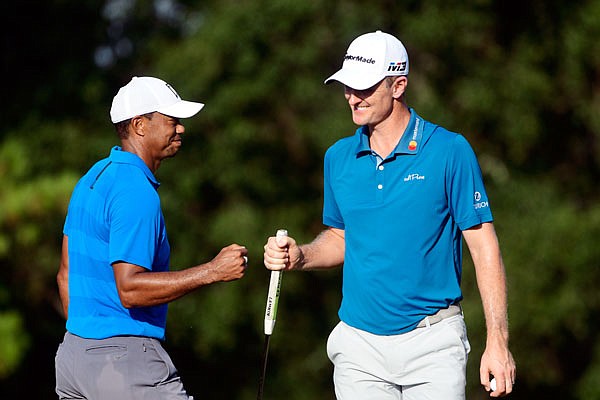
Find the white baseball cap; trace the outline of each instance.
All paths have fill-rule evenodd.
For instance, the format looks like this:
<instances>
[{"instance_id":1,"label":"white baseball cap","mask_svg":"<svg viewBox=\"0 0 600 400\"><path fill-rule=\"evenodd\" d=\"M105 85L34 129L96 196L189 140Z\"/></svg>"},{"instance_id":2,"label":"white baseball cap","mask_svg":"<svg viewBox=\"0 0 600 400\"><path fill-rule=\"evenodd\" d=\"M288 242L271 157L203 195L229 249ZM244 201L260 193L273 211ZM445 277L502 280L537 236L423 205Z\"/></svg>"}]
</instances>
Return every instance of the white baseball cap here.
<instances>
[{"instance_id":1,"label":"white baseball cap","mask_svg":"<svg viewBox=\"0 0 600 400\"><path fill-rule=\"evenodd\" d=\"M379 30L375 32L363 34L352 41L346 53L341 69L325 80L326 85L332 81L337 81L353 89L362 90L370 88L388 76L395 76L408 75L409 69L408 54L403 44L395 37Z\"/></svg>"},{"instance_id":2,"label":"white baseball cap","mask_svg":"<svg viewBox=\"0 0 600 400\"><path fill-rule=\"evenodd\" d=\"M120 89L113 99L110 114L111 120L114 124L137 116L152 112L158 112L168 116L179 118L188 118L196 114L204 107L204 103L193 102L182 100L173 87L167 83L157 78L151 77L133 77L131 81Z\"/></svg>"}]
</instances>

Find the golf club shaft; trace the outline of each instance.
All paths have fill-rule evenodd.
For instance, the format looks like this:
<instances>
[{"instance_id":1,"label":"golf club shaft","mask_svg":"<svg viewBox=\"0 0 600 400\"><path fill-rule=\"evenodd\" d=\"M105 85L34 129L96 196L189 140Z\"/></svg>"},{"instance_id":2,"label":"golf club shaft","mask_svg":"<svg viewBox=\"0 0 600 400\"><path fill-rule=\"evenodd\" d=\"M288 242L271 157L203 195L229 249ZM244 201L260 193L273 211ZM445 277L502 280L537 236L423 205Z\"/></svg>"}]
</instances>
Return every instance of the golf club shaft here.
<instances>
[{"instance_id":1,"label":"golf club shaft","mask_svg":"<svg viewBox=\"0 0 600 400\"><path fill-rule=\"evenodd\" d=\"M263 400L264 383L266 374L267 363L267 359L270 341L270 335L265 335L263 354L262 367L261 373L259 381L259 387L257 396L257 400Z\"/></svg>"},{"instance_id":2,"label":"golf club shaft","mask_svg":"<svg viewBox=\"0 0 600 400\"><path fill-rule=\"evenodd\" d=\"M271 271L270 281L267 299L265 314L264 325L265 339L263 352L262 369L259 381L259 387L257 396L257 400L262 400L263 395L267 364L269 347L270 343L270 338L273 331L276 319L277 309L279 298L282 274L281 276L281 271ZM287 230L281 229L277 231L276 238L287 236Z\"/></svg>"}]
</instances>

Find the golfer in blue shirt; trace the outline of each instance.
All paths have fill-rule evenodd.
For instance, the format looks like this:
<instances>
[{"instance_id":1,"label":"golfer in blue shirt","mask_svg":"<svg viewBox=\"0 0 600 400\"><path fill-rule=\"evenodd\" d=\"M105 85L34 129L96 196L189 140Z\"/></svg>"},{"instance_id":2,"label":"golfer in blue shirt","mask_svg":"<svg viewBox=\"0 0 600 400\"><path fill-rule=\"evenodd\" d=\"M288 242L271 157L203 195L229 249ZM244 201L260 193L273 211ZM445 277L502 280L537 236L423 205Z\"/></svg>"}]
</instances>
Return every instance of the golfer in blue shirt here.
<instances>
[{"instance_id":1,"label":"golfer in blue shirt","mask_svg":"<svg viewBox=\"0 0 600 400\"><path fill-rule=\"evenodd\" d=\"M359 36L349 45L340 70L325 81L343 83L354 123L359 126L354 135L339 140L325 153L323 223L328 227L310 244L298 245L293 238L269 238L265 248L264 263L271 270L311 270L343 266L342 302L339 311L340 322L329 335L327 351L333 366L336 398L347 400L411 400L432 399L461 400L465 398L467 356L470 349L461 307L462 239L466 241L474 262L487 325L487 340L480 367L480 381L493 398L512 392L516 370L508 345L506 278L489 202L476 156L465 138L423 119L405 101L409 68L408 55L402 43L392 35L378 31ZM491 377L496 381L495 391L491 387Z\"/></svg>"},{"instance_id":2,"label":"golfer in blue shirt","mask_svg":"<svg viewBox=\"0 0 600 400\"><path fill-rule=\"evenodd\" d=\"M237 280L245 274L247 260L246 247L236 244L227 246L208 262L177 271L170 271L170 248L158 193L159 184L154 175L163 160L175 156L181 147L184 128L180 118L188 118L199 112L204 104L182 100L174 89L164 81L151 77L135 77L121 89L113 99L110 115L122 145L112 148L109 156L93 165L77 184L72 195L64 227L61 261L57 278L60 296L67 321L67 331L56 355L56 392L61 399L116 400L154 399L173 400L193 399L186 392L176 369L163 347L168 303L202 286L217 282Z\"/></svg>"}]
</instances>

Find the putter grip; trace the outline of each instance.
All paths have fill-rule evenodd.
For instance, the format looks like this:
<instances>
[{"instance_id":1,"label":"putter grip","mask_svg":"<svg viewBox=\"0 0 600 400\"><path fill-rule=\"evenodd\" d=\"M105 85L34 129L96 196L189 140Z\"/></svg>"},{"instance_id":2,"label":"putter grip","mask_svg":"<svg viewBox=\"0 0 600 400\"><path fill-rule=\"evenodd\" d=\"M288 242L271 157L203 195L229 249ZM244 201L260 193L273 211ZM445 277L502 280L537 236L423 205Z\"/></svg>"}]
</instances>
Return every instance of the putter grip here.
<instances>
[{"instance_id":1,"label":"putter grip","mask_svg":"<svg viewBox=\"0 0 600 400\"><path fill-rule=\"evenodd\" d=\"M282 274L281 276L281 271L271 271L270 281L267 299L264 323L264 331L265 335L271 335L273 331L276 320L277 309L278 305ZM276 234L276 237L284 237L288 235L287 230L279 229Z\"/></svg>"}]
</instances>

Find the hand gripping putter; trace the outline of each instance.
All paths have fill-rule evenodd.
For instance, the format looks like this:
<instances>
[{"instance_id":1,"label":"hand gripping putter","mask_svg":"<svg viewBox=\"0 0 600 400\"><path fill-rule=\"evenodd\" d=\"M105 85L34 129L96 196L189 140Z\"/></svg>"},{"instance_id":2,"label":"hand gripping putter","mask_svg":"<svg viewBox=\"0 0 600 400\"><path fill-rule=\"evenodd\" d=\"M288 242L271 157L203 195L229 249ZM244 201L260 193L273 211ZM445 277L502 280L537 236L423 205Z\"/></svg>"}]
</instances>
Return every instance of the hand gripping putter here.
<instances>
[{"instance_id":1,"label":"hand gripping putter","mask_svg":"<svg viewBox=\"0 0 600 400\"><path fill-rule=\"evenodd\" d=\"M260 378L257 400L262 400L263 396L264 382L266 373L267 361L270 339L272 333L275 325L282 276L280 271L271 270L271 274L266 306L264 324L265 341L264 343L262 372ZM276 234L277 238L282 237L286 237L288 234L287 230L279 229Z\"/></svg>"}]
</instances>

